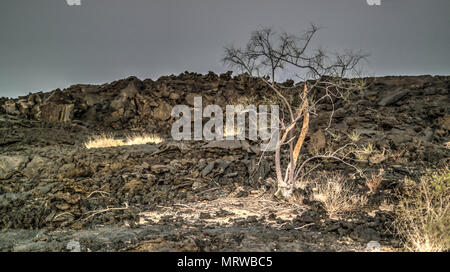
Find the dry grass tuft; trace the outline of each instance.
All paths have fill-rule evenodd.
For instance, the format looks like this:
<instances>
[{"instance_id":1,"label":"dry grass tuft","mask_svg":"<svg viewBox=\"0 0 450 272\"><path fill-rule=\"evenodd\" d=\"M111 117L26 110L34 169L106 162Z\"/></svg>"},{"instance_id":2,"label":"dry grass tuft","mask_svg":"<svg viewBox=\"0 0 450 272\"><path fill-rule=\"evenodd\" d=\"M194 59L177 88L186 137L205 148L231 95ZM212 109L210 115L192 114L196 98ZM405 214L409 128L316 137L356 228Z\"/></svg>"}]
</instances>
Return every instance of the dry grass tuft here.
<instances>
[{"instance_id":1,"label":"dry grass tuft","mask_svg":"<svg viewBox=\"0 0 450 272\"><path fill-rule=\"evenodd\" d=\"M123 141L118 139L115 139L112 135L104 134L103 134L91 137L88 141L84 143L84 145L87 149L100 148L113 147L120 146L124 145Z\"/></svg>"},{"instance_id":2,"label":"dry grass tuft","mask_svg":"<svg viewBox=\"0 0 450 272\"><path fill-rule=\"evenodd\" d=\"M351 132L353 133L347 134L348 137L351 141L356 143L357 142L360 140L361 133L355 130L353 131Z\"/></svg>"},{"instance_id":3,"label":"dry grass tuft","mask_svg":"<svg viewBox=\"0 0 450 272\"><path fill-rule=\"evenodd\" d=\"M400 197L399 207L396 212L397 217L396 222L396 227L399 234L403 239L405 249L409 251L420 252L440 252L450 250L450 172L448 167L423 176L419 182L415 182L410 180L406 180L405 188Z\"/></svg>"},{"instance_id":4,"label":"dry grass tuft","mask_svg":"<svg viewBox=\"0 0 450 272\"><path fill-rule=\"evenodd\" d=\"M345 213L351 212L358 209L362 207L367 204L367 199L365 196L361 195L356 192L356 188L348 182L341 176L335 176L331 177L327 177L323 182L318 182L313 189L313 199L322 202L326 210L331 217L335 217Z\"/></svg>"},{"instance_id":5,"label":"dry grass tuft","mask_svg":"<svg viewBox=\"0 0 450 272\"><path fill-rule=\"evenodd\" d=\"M369 157L369 156L375 152L375 148L373 144L372 143L368 143L367 145L360 150L357 150L354 152L356 157L359 161L366 161Z\"/></svg>"},{"instance_id":6,"label":"dry grass tuft","mask_svg":"<svg viewBox=\"0 0 450 272\"><path fill-rule=\"evenodd\" d=\"M125 145L138 145L151 143L155 144L160 143L164 140L162 138L155 134L143 134L141 135L133 135L127 136L127 141L126 139Z\"/></svg>"},{"instance_id":7,"label":"dry grass tuft","mask_svg":"<svg viewBox=\"0 0 450 272\"><path fill-rule=\"evenodd\" d=\"M377 174L372 172L370 177L366 179L366 184L369 189L370 194L371 193L375 193L380 186L383 180L384 170L385 169L379 169L379 171Z\"/></svg>"},{"instance_id":8,"label":"dry grass tuft","mask_svg":"<svg viewBox=\"0 0 450 272\"><path fill-rule=\"evenodd\" d=\"M115 139L114 135L102 134L95 136L91 137L88 141L83 144L87 149L100 148L115 147L129 145L138 145L152 143L159 143L164 140L158 136L154 134L149 134L131 135L127 136L125 141L120 139Z\"/></svg>"}]
</instances>

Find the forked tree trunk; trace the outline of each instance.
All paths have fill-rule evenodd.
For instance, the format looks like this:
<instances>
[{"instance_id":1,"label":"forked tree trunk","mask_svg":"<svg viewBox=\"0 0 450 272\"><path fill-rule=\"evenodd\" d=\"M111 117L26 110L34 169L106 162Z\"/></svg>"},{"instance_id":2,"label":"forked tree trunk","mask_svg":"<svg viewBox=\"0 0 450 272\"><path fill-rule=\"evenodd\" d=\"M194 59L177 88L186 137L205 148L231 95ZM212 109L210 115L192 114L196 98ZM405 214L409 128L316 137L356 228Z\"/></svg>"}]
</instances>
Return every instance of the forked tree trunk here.
<instances>
[{"instance_id":1,"label":"forked tree trunk","mask_svg":"<svg viewBox=\"0 0 450 272\"><path fill-rule=\"evenodd\" d=\"M276 197L287 199L291 197L295 187L295 172L298 161L298 158L305 139L309 129L309 107L307 94L308 90L306 84L305 85L303 95L303 102L291 123L285 131L281 139L279 139L276 150L275 159L277 178L277 191L275 194ZM292 134L292 130L295 126L303 115L303 122L302 129L294 148L291 140L289 143L290 146L289 151L289 162L284 177L281 168L281 147L286 141L287 136Z\"/></svg>"}]
</instances>

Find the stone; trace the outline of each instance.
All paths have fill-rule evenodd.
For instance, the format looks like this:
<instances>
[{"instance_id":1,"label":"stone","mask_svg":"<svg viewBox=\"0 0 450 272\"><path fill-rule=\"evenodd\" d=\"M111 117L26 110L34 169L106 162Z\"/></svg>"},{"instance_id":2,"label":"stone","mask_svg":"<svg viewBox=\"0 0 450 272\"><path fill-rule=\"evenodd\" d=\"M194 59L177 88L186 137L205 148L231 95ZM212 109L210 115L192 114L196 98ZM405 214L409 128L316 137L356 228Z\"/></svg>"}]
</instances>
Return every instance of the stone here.
<instances>
[{"instance_id":1,"label":"stone","mask_svg":"<svg viewBox=\"0 0 450 272\"><path fill-rule=\"evenodd\" d=\"M350 237L355 240L362 242L369 242L373 240L380 240L380 235L378 232L371 228L365 228L362 226L358 226L350 235Z\"/></svg>"},{"instance_id":2,"label":"stone","mask_svg":"<svg viewBox=\"0 0 450 272\"><path fill-rule=\"evenodd\" d=\"M17 108L16 103L12 100L10 101L6 101L2 106L6 112L7 113L12 115L16 115L20 114L19 110Z\"/></svg>"},{"instance_id":3,"label":"stone","mask_svg":"<svg viewBox=\"0 0 450 272\"><path fill-rule=\"evenodd\" d=\"M221 169L224 170L232 163L229 161L218 159L216 162L217 165L216 166L217 169Z\"/></svg>"},{"instance_id":4,"label":"stone","mask_svg":"<svg viewBox=\"0 0 450 272\"><path fill-rule=\"evenodd\" d=\"M403 130L394 128L388 133L387 138L391 140L397 145L403 144L409 142L411 142L414 134L414 132L409 130Z\"/></svg>"},{"instance_id":5,"label":"stone","mask_svg":"<svg viewBox=\"0 0 450 272\"><path fill-rule=\"evenodd\" d=\"M230 150L243 148L242 147L241 141L237 140L225 140L221 141L212 141L201 147L209 149L212 148L226 149Z\"/></svg>"},{"instance_id":6,"label":"stone","mask_svg":"<svg viewBox=\"0 0 450 272\"><path fill-rule=\"evenodd\" d=\"M49 161L38 155L37 155L32 158L32 159L22 171L23 174L27 177L31 178L39 175L39 174L43 169L45 165L46 169L50 168Z\"/></svg>"},{"instance_id":7,"label":"stone","mask_svg":"<svg viewBox=\"0 0 450 272\"><path fill-rule=\"evenodd\" d=\"M8 179L18 172L24 168L29 160L30 159L26 156L16 155L12 156L0 155L0 179Z\"/></svg>"},{"instance_id":8,"label":"stone","mask_svg":"<svg viewBox=\"0 0 450 272\"><path fill-rule=\"evenodd\" d=\"M179 99L180 97L180 95L176 93L172 92L173 93L170 93L169 97L171 100L175 100L175 101Z\"/></svg>"},{"instance_id":9,"label":"stone","mask_svg":"<svg viewBox=\"0 0 450 272\"><path fill-rule=\"evenodd\" d=\"M388 106L397 102L408 94L409 90L397 90L392 93L382 98L381 99L378 103L379 106Z\"/></svg>"},{"instance_id":10,"label":"stone","mask_svg":"<svg viewBox=\"0 0 450 272\"><path fill-rule=\"evenodd\" d=\"M434 133L434 130L430 127L428 127L425 129L418 135L421 140L426 141L432 141Z\"/></svg>"},{"instance_id":11,"label":"stone","mask_svg":"<svg viewBox=\"0 0 450 272\"><path fill-rule=\"evenodd\" d=\"M214 168L215 164L215 162L211 162L207 164L207 165L201 172L202 177L204 177L211 173Z\"/></svg>"},{"instance_id":12,"label":"stone","mask_svg":"<svg viewBox=\"0 0 450 272\"><path fill-rule=\"evenodd\" d=\"M70 205L66 203L61 203L63 204L58 204L57 203L56 208L63 211L70 209Z\"/></svg>"},{"instance_id":13,"label":"stone","mask_svg":"<svg viewBox=\"0 0 450 272\"><path fill-rule=\"evenodd\" d=\"M185 100L187 104L187 105L194 106L194 98L197 97L202 96L196 93L189 93L185 96Z\"/></svg>"},{"instance_id":14,"label":"stone","mask_svg":"<svg viewBox=\"0 0 450 272\"><path fill-rule=\"evenodd\" d=\"M239 191L236 195L236 198L241 198L250 196L249 195L249 193L247 191L243 190Z\"/></svg>"},{"instance_id":15,"label":"stone","mask_svg":"<svg viewBox=\"0 0 450 272\"><path fill-rule=\"evenodd\" d=\"M44 184L39 186L34 190L39 194L45 194L49 193L54 186L53 184Z\"/></svg>"},{"instance_id":16,"label":"stone","mask_svg":"<svg viewBox=\"0 0 450 272\"><path fill-rule=\"evenodd\" d=\"M152 172L159 174L167 172L171 171L170 170L170 168L168 166L164 165L152 165L151 168Z\"/></svg>"},{"instance_id":17,"label":"stone","mask_svg":"<svg viewBox=\"0 0 450 272\"><path fill-rule=\"evenodd\" d=\"M58 171L59 172L58 177L61 178L70 178L83 177L88 176L89 172L88 170L81 167L79 167L72 163L68 163L70 164L66 164L60 167Z\"/></svg>"},{"instance_id":18,"label":"stone","mask_svg":"<svg viewBox=\"0 0 450 272\"><path fill-rule=\"evenodd\" d=\"M203 185L199 182L195 181L192 185L192 189L195 191L203 187Z\"/></svg>"},{"instance_id":19,"label":"stone","mask_svg":"<svg viewBox=\"0 0 450 272\"><path fill-rule=\"evenodd\" d=\"M25 113L29 111L33 105L32 103L27 100L23 99L20 99L17 103L17 105L20 110L20 112Z\"/></svg>"},{"instance_id":20,"label":"stone","mask_svg":"<svg viewBox=\"0 0 450 272\"><path fill-rule=\"evenodd\" d=\"M144 184L139 180L131 180L123 186L123 190L129 192L133 193L142 190L144 188Z\"/></svg>"},{"instance_id":21,"label":"stone","mask_svg":"<svg viewBox=\"0 0 450 272\"><path fill-rule=\"evenodd\" d=\"M62 104L50 103L46 103L39 107L39 111L37 115L38 120L57 123L55 122L67 122L72 120L73 118L74 108L74 104Z\"/></svg>"},{"instance_id":22,"label":"stone","mask_svg":"<svg viewBox=\"0 0 450 272\"><path fill-rule=\"evenodd\" d=\"M167 120L171 117L171 113L172 109L170 106L170 105L163 101L159 105L153 112L154 117L162 121L166 121Z\"/></svg>"},{"instance_id":23,"label":"stone","mask_svg":"<svg viewBox=\"0 0 450 272\"><path fill-rule=\"evenodd\" d=\"M199 219L210 219L213 217L209 214L211 213L201 212L199 216Z\"/></svg>"},{"instance_id":24,"label":"stone","mask_svg":"<svg viewBox=\"0 0 450 272\"><path fill-rule=\"evenodd\" d=\"M121 109L125 107L130 103L130 99L134 98L138 92L134 83L135 82L131 82L127 87L121 90L119 95L112 101L110 105L112 109L116 110Z\"/></svg>"}]
</instances>

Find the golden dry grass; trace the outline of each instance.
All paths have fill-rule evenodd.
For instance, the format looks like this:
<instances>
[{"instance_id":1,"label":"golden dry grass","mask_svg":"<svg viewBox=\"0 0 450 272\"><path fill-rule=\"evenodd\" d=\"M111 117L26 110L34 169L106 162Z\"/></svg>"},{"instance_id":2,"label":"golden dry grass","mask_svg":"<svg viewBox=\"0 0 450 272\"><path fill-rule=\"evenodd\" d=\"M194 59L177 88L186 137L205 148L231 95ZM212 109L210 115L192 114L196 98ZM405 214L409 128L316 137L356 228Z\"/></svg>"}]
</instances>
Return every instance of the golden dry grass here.
<instances>
[{"instance_id":1,"label":"golden dry grass","mask_svg":"<svg viewBox=\"0 0 450 272\"><path fill-rule=\"evenodd\" d=\"M102 134L100 135L92 136L88 141L84 143L84 145L87 149L111 147L120 146L124 145L124 143L122 140L116 139L111 135L106 134Z\"/></svg>"},{"instance_id":2,"label":"golden dry grass","mask_svg":"<svg viewBox=\"0 0 450 272\"><path fill-rule=\"evenodd\" d=\"M342 214L350 212L358 209L362 207L367 204L367 198L356 191L355 187L348 182L341 176L331 176L326 178L324 181L316 183L316 184L313 190L313 200L319 201L323 203L325 209L331 217L336 217Z\"/></svg>"},{"instance_id":3,"label":"golden dry grass","mask_svg":"<svg viewBox=\"0 0 450 272\"><path fill-rule=\"evenodd\" d=\"M152 143L159 143L164 140L157 135L153 134L142 134L130 135L126 137L126 140L116 139L113 135L105 134L99 134L101 135L92 136L88 141L83 144L88 149L115 147L129 145L138 145Z\"/></svg>"},{"instance_id":4,"label":"golden dry grass","mask_svg":"<svg viewBox=\"0 0 450 272\"><path fill-rule=\"evenodd\" d=\"M125 145L136 145L152 143L157 144L157 143L161 143L163 140L162 138L155 134L145 134L141 135L135 135L127 136L127 141L126 139Z\"/></svg>"},{"instance_id":5,"label":"golden dry grass","mask_svg":"<svg viewBox=\"0 0 450 272\"><path fill-rule=\"evenodd\" d=\"M450 250L450 172L448 167L425 175L417 182L406 180L405 188L400 197L399 205L396 211L397 218L395 223L398 233L403 239L405 249L409 251L418 252L438 252Z\"/></svg>"}]
</instances>

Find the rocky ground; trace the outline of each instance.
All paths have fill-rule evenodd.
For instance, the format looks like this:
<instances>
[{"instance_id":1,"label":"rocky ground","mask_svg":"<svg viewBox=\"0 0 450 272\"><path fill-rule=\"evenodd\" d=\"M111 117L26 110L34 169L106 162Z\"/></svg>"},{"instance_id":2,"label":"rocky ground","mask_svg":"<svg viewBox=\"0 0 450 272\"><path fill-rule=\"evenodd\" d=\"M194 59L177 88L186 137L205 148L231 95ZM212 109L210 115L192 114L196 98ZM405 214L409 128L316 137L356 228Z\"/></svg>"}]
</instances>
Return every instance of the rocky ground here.
<instances>
[{"instance_id":1,"label":"rocky ground","mask_svg":"<svg viewBox=\"0 0 450 272\"><path fill-rule=\"evenodd\" d=\"M89 85L76 85L64 90L33 94L15 99L0 98L0 235L0 251L61 251L72 250L95 251L364 251L369 241L378 241L385 251L402 250L391 224L396 201L395 192L405 177L416 178L429 168L450 166L450 77L399 77L367 78L367 90L350 93L347 99L336 101L331 127L326 130L332 109L330 102L324 101L311 122L311 129L302 156L306 157L352 141L363 150L370 144L372 150L363 152L352 162L365 173L359 176L351 167L336 161L326 161L313 173L316 178L338 173L354 184L359 193L368 199L367 204L356 210L336 216L330 216L320 202L312 199L308 190L302 190L302 198L297 202L281 202L273 198L275 172L272 153L261 153L258 143L249 140L216 142L178 142L170 139L170 128L174 120L169 113L175 104L193 105L193 96L202 96L205 104L233 104L242 100L263 101L270 93L265 84L256 79L240 76L184 73L178 76L162 77L156 81L131 78L99 86ZM109 132L120 138L134 132L154 132L166 139L163 143L94 149L86 149L83 143L91 136ZM368 183L368 177L378 175L381 182L374 190ZM350 140L352 134L359 135L358 139ZM285 82L282 86L291 86L293 82Z\"/></svg>"}]
</instances>

